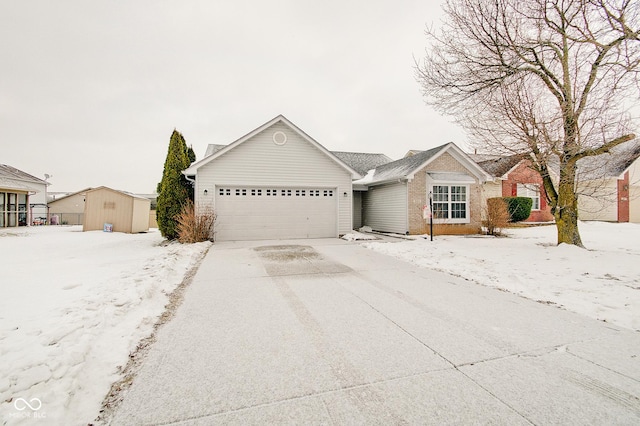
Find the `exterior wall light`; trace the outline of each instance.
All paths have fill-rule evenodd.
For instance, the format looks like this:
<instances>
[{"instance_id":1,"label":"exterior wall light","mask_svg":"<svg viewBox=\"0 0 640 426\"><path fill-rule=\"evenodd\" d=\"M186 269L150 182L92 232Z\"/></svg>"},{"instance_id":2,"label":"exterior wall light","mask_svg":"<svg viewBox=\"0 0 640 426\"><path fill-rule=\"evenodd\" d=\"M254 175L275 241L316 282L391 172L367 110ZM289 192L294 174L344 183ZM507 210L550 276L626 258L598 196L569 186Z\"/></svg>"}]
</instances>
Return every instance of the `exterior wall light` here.
<instances>
[{"instance_id":1,"label":"exterior wall light","mask_svg":"<svg viewBox=\"0 0 640 426\"><path fill-rule=\"evenodd\" d=\"M204 192L205 197L208 193L208 191L206 188L204 191Z\"/></svg>"}]
</instances>

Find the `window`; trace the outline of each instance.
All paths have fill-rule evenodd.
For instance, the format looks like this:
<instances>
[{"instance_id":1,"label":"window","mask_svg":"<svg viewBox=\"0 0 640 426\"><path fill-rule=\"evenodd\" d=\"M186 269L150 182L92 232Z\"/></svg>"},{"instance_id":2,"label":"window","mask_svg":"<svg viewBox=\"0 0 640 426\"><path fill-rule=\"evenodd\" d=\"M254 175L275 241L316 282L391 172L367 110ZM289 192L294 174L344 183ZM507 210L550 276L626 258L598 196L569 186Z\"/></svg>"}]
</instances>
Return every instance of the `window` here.
<instances>
[{"instance_id":1,"label":"window","mask_svg":"<svg viewBox=\"0 0 640 426\"><path fill-rule=\"evenodd\" d=\"M522 197L528 197L532 199L532 210L540 210L540 190L539 185L535 184L517 184L517 196Z\"/></svg>"},{"instance_id":2,"label":"window","mask_svg":"<svg viewBox=\"0 0 640 426\"><path fill-rule=\"evenodd\" d=\"M464 185L434 185L431 189L432 194L433 218L437 221L451 223L469 223L468 204L468 186Z\"/></svg>"}]
</instances>

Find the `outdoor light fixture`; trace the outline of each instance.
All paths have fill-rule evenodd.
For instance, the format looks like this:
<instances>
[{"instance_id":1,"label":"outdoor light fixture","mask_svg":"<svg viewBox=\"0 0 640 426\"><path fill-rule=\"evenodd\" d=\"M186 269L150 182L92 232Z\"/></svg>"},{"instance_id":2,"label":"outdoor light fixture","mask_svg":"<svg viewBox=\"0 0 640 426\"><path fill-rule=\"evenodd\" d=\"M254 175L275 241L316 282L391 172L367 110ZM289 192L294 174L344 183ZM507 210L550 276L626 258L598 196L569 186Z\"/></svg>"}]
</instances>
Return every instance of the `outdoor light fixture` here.
<instances>
[{"instance_id":1,"label":"outdoor light fixture","mask_svg":"<svg viewBox=\"0 0 640 426\"><path fill-rule=\"evenodd\" d=\"M343 197L345 197L349 196L348 195L347 191L346 193L345 191L343 195L345 196Z\"/></svg>"},{"instance_id":2,"label":"outdoor light fixture","mask_svg":"<svg viewBox=\"0 0 640 426\"><path fill-rule=\"evenodd\" d=\"M204 191L204 192L205 197L208 193L208 191L206 188Z\"/></svg>"}]
</instances>

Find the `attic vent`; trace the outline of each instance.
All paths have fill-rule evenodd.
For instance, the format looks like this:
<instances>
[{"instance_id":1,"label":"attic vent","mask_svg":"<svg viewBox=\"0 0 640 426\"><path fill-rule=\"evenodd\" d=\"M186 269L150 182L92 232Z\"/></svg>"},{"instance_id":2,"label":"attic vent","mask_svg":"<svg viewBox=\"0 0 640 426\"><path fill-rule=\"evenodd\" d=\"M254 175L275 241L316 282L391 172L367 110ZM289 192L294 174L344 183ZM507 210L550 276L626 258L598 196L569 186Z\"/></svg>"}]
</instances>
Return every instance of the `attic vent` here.
<instances>
[{"instance_id":1,"label":"attic vent","mask_svg":"<svg viewBox=\"0 0 640 426\"><path fill-rule=\"evenodd\" d=\"M116 205L115 206L115 202L109 202L105 201L103 205L103 208L106 209L115 209Z\"/></svg>"},{"instance_id":2,"label":"attic vent","mask_svg":"<svg viewBox=\"0 0 640 426\"><path fill-rule=\"evenodd\" d=\"M280 146L284 145L287 141L287 137L285 133L281 131L277 131L273 133L272 139L275 144Z\"/></svg>"}]
</instances>

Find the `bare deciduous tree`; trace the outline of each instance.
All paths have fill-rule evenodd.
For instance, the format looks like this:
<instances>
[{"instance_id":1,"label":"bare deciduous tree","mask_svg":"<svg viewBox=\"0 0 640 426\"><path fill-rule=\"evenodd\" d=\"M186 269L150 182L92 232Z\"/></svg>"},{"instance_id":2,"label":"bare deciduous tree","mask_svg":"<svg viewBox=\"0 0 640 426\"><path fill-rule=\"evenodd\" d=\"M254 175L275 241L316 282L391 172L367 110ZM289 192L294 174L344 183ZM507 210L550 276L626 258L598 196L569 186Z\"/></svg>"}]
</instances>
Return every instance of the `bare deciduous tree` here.
<instances>
[{"instance_id":1,"label":"bare deciduous tree","mask_svg":"<svg viewBox=\"0 0 640 426\"><path fill-rule=\"evenodd\" d=\"M541 174L546 194L556 221L558 242L583 246L578 229L576 165L581 158L605 154L613 147L636 138L630 130L631 120L626 111L630 99L636 100L639 94L640 30L640 2L628 0L447 0L444 6L445 18L440 32L428 30L429 46L422 61L416 64L417 78L429 103L442 112L454 116L468 131L474 140L494 154L529 154L536 170ZM554 180L552 169L559 171Z\"/></svg>"}]
</instances>

